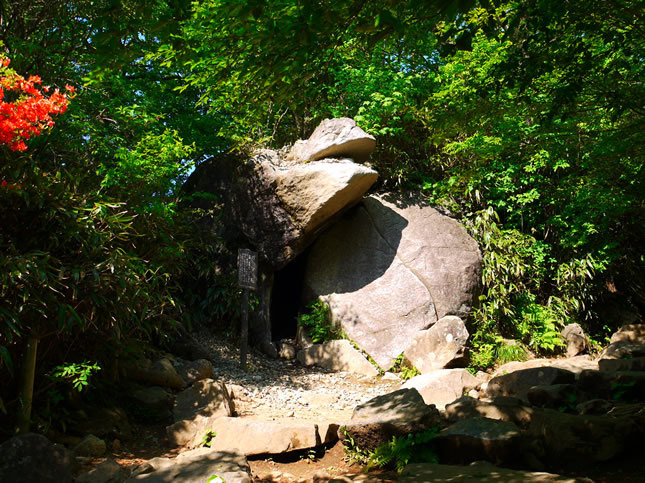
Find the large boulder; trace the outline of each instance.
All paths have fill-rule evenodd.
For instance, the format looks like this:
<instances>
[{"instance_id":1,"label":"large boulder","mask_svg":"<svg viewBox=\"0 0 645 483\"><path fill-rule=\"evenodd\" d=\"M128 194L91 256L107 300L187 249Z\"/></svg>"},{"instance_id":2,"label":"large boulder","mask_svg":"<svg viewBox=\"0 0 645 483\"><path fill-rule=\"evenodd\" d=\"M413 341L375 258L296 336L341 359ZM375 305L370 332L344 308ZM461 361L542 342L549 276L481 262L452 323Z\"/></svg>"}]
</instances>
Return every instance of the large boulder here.
<instances>
[{"instance_id":1,"label":"large boulder","mask_svg":"<svg viewBox=\"0 0 645 483\"><path fill-rule=\"evenodd\" d=\"M421 195L390 195L386 196L370 196L340 220L314 243L310 252L305 273L305 296L309 298L321 297L328 303L333 323L338 325L384 369L390 368L395 358L406 349L417 332L429 328L445 315L467 316L480 283L481 257L477 243L468 234L462 225L421 201Z\"/></svg>"},{"instance_id":2,"label":"large boulder","mask_svg":"<svg viewBox=\"0 0 645 483\"><path fill-rule=\"evenodd\" d=\"M348 340L335 340L320 344L314 344L308 348L298 352L297 357L298 361L307 366L315 365L321 367L334 370L348 372L370 376L374 376L378 375L378 371L360 352L356 350Z\"/></svg>"},{"instance_id":3,"label":"large boulder","mask_svg":"<svg viewBox=\"0 0 645 483\"><path fill-rule=\"evenodd\" d=\"M457 316L446 316L441 319L429 329L421 331L417 334L410 345L404 352L404 361L407 365L415 367L423 374L440 369L463 366L467 363L467 354L466 344L468 340L469 334L463 321Z\"/></svg>"},{"instance_id":4,"label":"large boulder","mask_svg":"<svg viewBox=\"0 0 645 483\"><path fill-rule=\"evenodd\" d=\"M447 463L457 463L466 464L474 461L483 460L489 461L497 464L515 462L519 455L521 434L518 428L511 422L481 417L477 417L459 421L442 431L437 437L436 442L441 461Z\"/></svg>"},{"instance_id":5,"label":"large boulder","mask_svg":"<svg viewBox=\"0 0 645 483\"><path fill-rule=\"evenodd\" d=\"M435 406L426 404L417 390L413 389L401 389L397 391L376 397L356 407L353 412L351 420L338 431L341 439L351 438L362 451L372 451L377 447L390 441L393 436L401 436L430 429L440 424L441 420L440 414Z\"/></svg>"},{"instance_id":6,"label":"large boulder","mask_svg":"<svg viewBox=\"0 0 645 483\"><path fill-rule=\"evenodd\" d=\"M235 176L232 193L232 209L237 225L246 238L275 270L281 269L307 247L335 216L358 202L377 178L378 174L370 168L353 162L349 159L316 161L305 164L282 164L277 152L263 151L238 167Z\"/></svg>"},{"instance_id":7,"label":"large boulder","mask_svg":"<svg viewBox=\"0 0 645 483\"><path fill-rule=\"evenodd\" d=\"M407 381L402 388L414 388L420 393L426 404L432 404L441 409L454 401L470 390L475 388L480 385L480 381L465 369L443 369L414 377Z\"/></svg>"},{"instance_id":8,"label":"large boulder","mask_svg":"<svg viewBox=\"0 0 645 483\"><path fill-rule=\"evenodd\" d=\"M574 373L557 367L545 366L518 370L505 374L494 377L489 381L486 390L487 396L492 398L500 396L511 396L519 398L524 401L528 401L528 392L534 386L547 386L557 384L570 384L574 383L576 378Z\"/></svg>"},{"instance_id":9,"label":"large boulder","mask_svg":"<svg viewBox=\"0 0 645 483\"><path fill-rule=\"evenodd\" d=\"M229 450L223 451L214 451L209 448L201 448L185 452L174 458L155 458L147 462L142 468L135 469L134 476L125 481L131 483L141 481L145 482L156 483L179 481L183 483L204 483L214 476L218 476L227 483L251 483L251 471L245 456L237 452Z\"/></svg>"},{"instance_id":10,"label":"large boulder","mask_svg":"<svg viewBox=\"0 0 645 483\"><path fill-rule=\"evenodd\" d=\"M316 447L326 441L329 428L323 424L322 428L326 434L320 435L318 426L315 422L291 418L275 419L268 421L253 420L248 418L239 418L222 417L211 420L210 430L214 435L210 443L210 448L215 451L228 451L232 449L247 456L261 454L277 454ZM203 440L203 434L196 434L194 440L188 443L188 447L194 447L196 442Z\"/></svg>"},{"instance_id":11,"label":"large boulder","mask_svg":"<svg viewBox=\"0 0 645 483\"><path fill-rule=\"evenodd\" d=\"M347 157L359 162L365 161L375 148L376 142L374 137L366 133L356 125L355 121L349 118L338 118L334 119L325 119L314 131L308 140L295 142L286 159L296 161L305 162L329 158L343 158Z\"/></svg>"},{"instance_id":12,"label":"large boulder","mask_svg":"<svg viewBox=\"0 0 645 483\"><path fill-rule=\"evenodd\" d=\"M0 445L0 482L48 483L72 483L72 454L62 446L51 442L44 436L32 433L26 433L9 439Z\"/></svg>"},{"instance_id":13,"label":"large boulder","mask_svg":"<svg viewBox=\"0 0 645 483\"><path fill-rule=\"evenodd\" d=\"M235 412L234 403L224 383L218 382L211 379L203 379L195 383L187 389L177 394L173 409L173 415L175 422L192 419L199 415L204 416L233 416Z\"/></svg>"}]
</instances>

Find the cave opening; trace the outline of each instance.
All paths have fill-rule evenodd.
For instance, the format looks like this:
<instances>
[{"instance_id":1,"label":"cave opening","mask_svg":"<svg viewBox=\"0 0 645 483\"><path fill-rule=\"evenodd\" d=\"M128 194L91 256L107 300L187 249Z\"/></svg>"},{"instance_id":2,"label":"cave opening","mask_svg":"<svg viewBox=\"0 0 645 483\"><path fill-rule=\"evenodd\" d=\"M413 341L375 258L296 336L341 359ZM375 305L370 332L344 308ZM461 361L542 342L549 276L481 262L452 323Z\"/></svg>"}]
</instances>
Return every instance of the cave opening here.
<instances>
[{"instance_id":1,"label":"cave opening","mask_svg":"<svg viewBox=\"0 0 645 483\"><path fill-rule=\"evenodd\" d=\"M272 341L276 341L295 338L297 329L297 317L304 307L302 296L304 278L306 267L308 250L298 256L289 264L274 274L274 279L271 297L270 314Z\"/></svg>"}]
</instances>

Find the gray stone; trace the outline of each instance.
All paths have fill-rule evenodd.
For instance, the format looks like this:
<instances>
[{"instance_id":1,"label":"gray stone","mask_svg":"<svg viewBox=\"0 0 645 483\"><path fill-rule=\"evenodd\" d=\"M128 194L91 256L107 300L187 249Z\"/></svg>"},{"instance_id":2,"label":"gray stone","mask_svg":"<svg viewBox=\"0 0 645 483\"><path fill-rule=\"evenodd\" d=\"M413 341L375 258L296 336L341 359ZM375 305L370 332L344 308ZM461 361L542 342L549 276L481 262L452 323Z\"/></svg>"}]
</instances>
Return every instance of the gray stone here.
<instances>
[{"instance_id":1,"label":"gray stone","mask_svg":"<svg viewBox=\"0 0 645 483\"><path fill-rule=\"evenodd\" d=\"M487 397L508 396L517 397L525 401L528 401L527 393L531 387L541 385L566 384L571 384L575 382L575 374L566 370L554 367L546 366L518 370L505 374L494 377L489 381L486 390Z\"/></svg>"},{"instance_id":2,"label":"gray stone","mask_svg":"<svg viewBox=\"0 0 645 483\"><path fill-rule=\"evenodd\" d=\"M305 275L305 294L309 299L320 296L330 307L332 322L341 328L385 370L391 367L395 358L404 351L418 331L426 329L446 315L466 316L472 305L474 296L480 284L481 258L477 244L459 223L422 203L419 195L389 195L380 197L370 196L320 237L312 247L308 259Z\"/></svg>"},{"instance_id":3,"label":"gray stone","mask_svg":"<svg viewBox=\"0 0 645 483\"><path fill-rule=\"evenodd\" d=\"M345 118L337 118L335 119L325 119L314 131L307 141L299 141L294 144L287 157L288 161L305 162L329 158L350 158L358 162L366 161L376 146L376 139L358 127L353 119Z\"/></svg>"},{"instance_id":4,"label":"gray stone","mask_svg":"<svg viewBox=\"0 0 645 483\"><path fill-rule=\"evenodd\" d=\"M429 429L439 425L441 420L440 414L434 405L427 405L416 389L401 389L400 390L374 398L356 407L349 422L340 429L338 436L344 440L349 435L361 450L371 451L382 444L389 442L393 436L400 436Z\"/></svg>"},{"instance_id":5,"label":"gray stone","mask_svg":"<svg viewBox=\"0 0 645 483\"><path fill-rule=\"evenodd\" d=\"M584 391L596 398L618 400L645 400L645 372L641 371L619 371L615 372L597 371L590 370L581 372L578 382L578 386Z\"/></svg>"},{"instance_id":6,"label":"gray stone","mask_svg":"<svg viewBox=\"0 0 645 483\"><path fill-rule=\"evenodd\" d=\"M216 436L212 439L210 448L215 451L226 451L234 449L241 454L247 455L268 454L278 454L298 450L311 448L322 444L322 437L318 432L318 427L316 423L292 418L275 419L270 421L262 421L245 418L237 418L222 417L211 420L210 430L215 432ZM188 444L190 448L201 444L204 434L196 434L194 440Z\"/></svg>"},{"instance_id":7,"label":"gray stone","mask_svg":"<svg viewBox=\"0 0 645 483\"><path fill-rule=\"evenodd\" d=\"M284 359L289 360L295 359L297 355L297 352L294 346L289 343L285 342L281 342L279 345L279 349L278 353L280 358Z\"/></svg>"},{"instance_id":8,"label":"gray stone","mask_svg":"<svg viewBox=\"0 0 645 483\"><path fill-rule=\"evenodd\" d=\"M519 455L520 431L513 423L501 420L479 417L459 421L440 432L436 440L438 451L442 462L463 464L480 460L484 460L499 464L516 461Z\"/></svg>"},{"instance_id":9,"label":"gray stone","mask_svg":"<svg viewBox=\"0 0 645 483\"><path fill-rule=\"evenodd\" d=\"M621 327L617 332L613 334L610 340L610 345L619 342L627 342L638 345L645 345L645 324L629 324Z\"/></svg>"},{"instance_id":10,"label":"gray stone","mask_svg":"<svg viewBox=\"0 0 645 483\"><path fill-rule=\"evenodd\" d=\"M360 352L356 350L348 340L336 340L319 344L315 344L308 348L298 352L297 357L302 364L308 366L314 365L325 368L340 371L350 372L370 376L374 376L378 375L378 371Z\"/></svg>"},{"instance_id":11,"label":"gray stone","mask_svg":"<svg viewBox=\"0 0 645 483\"><path fill-rule=\"evenodd\" d=\"M214 451L209 448L201 448L185 452L173 459L169 458L154 458L147 463L152 468L146 468L146 472L137 474L125 481L130 483L137 482L160 483L168 483L180 481L184 483L204 483L213 475L219 476L227 483L251 483L251 471L245 456L234 451Z\"/></svg>"},{"instance_id":12,"label":"gray stone","mask_svg":"<svg viewBox=\"0 0 645 483\"><path fill-rule=\"evenodd\" d=\"M175 368L180 377L184 380L186 387L197 381L213 377L213 367L210 361L203 359L192 361L180 361L177 363Z\"/></svg>"},{"instance_id":13,"label":"gray stone","mask_svg":"<svg viewBox=\"0 0 645 483\"><path fill-rule=\"evenodd\" d=\"M552 385L537 385L530 388L527 393L527 399L533 406L550 408L564 410L573 410L582 397L581 391L573 384L556 384Z\"/></svg>"},{"instance_id":14,"label":"gray stone","mask_svg":"<svg viewBox=\"0 0 645 483\"><path fill-rule=\"evenodd\" d=\"M202 445L202 438L207 432L211 430L215 420L223 416L215 415L211 417L202 415L198 415L192 418L178 421L166 427L166 433L170 444L174 446L186 446L190 448L194 448Z\"/></svg>"},{"instance_id":15,"label":"gray stone","mask_svg":"<svg viewBox=\"0 0 645 483\"><path fill-rule=\"evenodd\" d=\"M70 428L76 433L81 434L93 434L98 437L103 438L116 438L120 440L125 441L132 439L132 429L125 411L117 407L112 408L102 408L90 413L88 419L75 418L70 424Z\"/></svg>"},{"instance_id":16,"label":"gray stone","mask_svg":"<svg viewBox=\"0 0 645 483\"><path fill-rule=\"evenodd\" d=\"M38 483L69 483L73 482L72 473L72 455L65 447L51 442L44 436L32 433L25 433L11 438L0 445L0 481L5 482Z\"/></svg>"},{"instance_id":17,"label":"gray stone","mask_svg":"<svg viewBox=\"0 0 645 483\"><path fill-rule=\"evenodd\" d=\"M562 332L562 337L567 341L567 357L574 357L588 350L589 346L588 338L586 336L582 328L579 324L574 323L566 325Z\"/></svg>"},{"instance_id":18,"label":"gray stone","mask_svg":"<svg viewBox=\"0 0 645 483\"><path fill-rule=\"evenodd\" d=\"M423 374L440 369L463 366L467 363L467 350L466 346L469 334L463 321L457 316L447 316L442 318L429 329L418 332L410 345L404 352L404 362L409 366L415 367Z\"/></svg>"},{"instance_id":19,"label":"gray stone","mask_svg":"<svg viewBox=\"0 0 645 483\"><path fill-rule=\"evenodd\" d=\"M465 481L483 483L497 483L501 482L510 483L543 482L586 483L594 483L586 478L567 477L545 472L534 472L509 469L495 466L487 462L478 462L470 466L421 463L407 465L401 475L397 478L398 482L406 483L431 482L436 483L451 483Z\"/></svg>"},{"instance_id":20,"label":"gray stone","mask_svg":"<svg viewBox=\"0 0 645 483\"><path fill-rule=\"evenodd\" d=\"M91 434L84 437L73 449L74 454L78 456L99 457L104 455L106 451L106 443L101 439Z\"/></svg>"},{"instance_id":21,"label":"gray stone","mask_svg":"<svg viewBox=\"0 0 645 483\"><path fill-rule=\"evenodd\" d=\"M593 462L607 461L620 454L630 446L632 440L641 430L629 416L620 418L604 416L569 414L549 409L541 409L534 412L528 431L530 436L543 439L546 453L546 459L550 464L559 465L588 465Z\"/></svg>"},{"instance_id":22,"label":"gray stone","mask_svg":"<svg viewBox=\"0 0 645 483\"><path fill-rule=\"evenodd\" d=\"M623 360L642 357L645 357L645 344L637 344L627 341L619 341L609 345L601 354L599 360L617 360L621 359Z\"/></svg>"},{"instance_id":23,"label":"gray stone","mask_svg":"<svg viewBox=\"0 0 645 483\"><path fill-rule=\"evenodd\" d=\"M347 160L336 160L318 161L300 165L281 166L276 154L263 152L240 166L236 172L232 196L233 215L240 230L266 261L276 270L282 268L304 250L330 222L335 216L357 203L378 177L374 170Z\"/></svg>"},{"instance_id":24,"label":"gray stone","mask_svg":"<svg viewBox=\"0 0 645 483\"><path fill-rule=\"evenodd\" d=\"M177 373L169 360L164 358L154 363L146 359L140 360L124 366L126 374L130 379L149 385L160 386L176 389L182 389L185 385L184 381Z\"/></svg>"},{"instance_id":25,"label":"gray stone","mask_svg":"<svg viewBox=\"0 0 645 483\"><path fill-rule=\"evenodd\" d=\"M435 404L437 408L442 409L448 404L459 398L466 392L477 387L480 381L465 369L444 369L413 377L404 384L402 388L415 388L422 396L426 404Z\"/></svg>"},{"instance_id":26,"label":"gray stone","mask_svg":"<svg viewBox=\"0 0 645 483\"><path fill-rule=\"evenodd\" d=\"M138 406L146 411L145 418L156 421L162 421L169 418L171 414L172 396L165 388L156 386L150 387L142 387L134 390L131 394L132 398Z\"/></svg>"},{"instance_id":27,"label":"gray stone","mask_svg":"<svg viewBox=\"0 0 645 483\"><path fill-rule=\"evenodd\" d=\"M121 466L116 462L108 457L106 460L101 463L95 468L87 472L80 475L75 479L75 483L120 483L125 480Z\"/></svg>"},{"instance_id":28,"label":"gray stone","mask_svg":"<svg viewBox=\"0 0 645 483\"><path fill-rule=\"evenodd\" d=\"M445 415L448 421L452 422L479 417L511 422L520 427L526 427L530 422L534 410L518 399L510 397L500 397L489 400L480 400L467 396L463 396L445 407Z\"/></svg>"},{"instance_id":29,"label":"gray stone","mask_svg":"<svg viewBox=\"0 0 645 483\"><path fill-rule=\"evenodd\" d=\"M205 379L196 382L189 388L176 395L173 411L173 415L175 422L193 419L198 415L207 416L230 416L234 415L235 409L231 398L226 387L223 383L215 381L211 379Z\"/></svg>"},{"instance_id":30,"label":"gray stone","mask_svg":"<svg viewBox=\"0 0 645 483\"><path fill-rule=\"evenodd\" d=\"M600 359L598 362L599 370L604 371L616 372L617 371L645 371L645 357L637 357L630 359Z\"/></svg>"}]
</instances>

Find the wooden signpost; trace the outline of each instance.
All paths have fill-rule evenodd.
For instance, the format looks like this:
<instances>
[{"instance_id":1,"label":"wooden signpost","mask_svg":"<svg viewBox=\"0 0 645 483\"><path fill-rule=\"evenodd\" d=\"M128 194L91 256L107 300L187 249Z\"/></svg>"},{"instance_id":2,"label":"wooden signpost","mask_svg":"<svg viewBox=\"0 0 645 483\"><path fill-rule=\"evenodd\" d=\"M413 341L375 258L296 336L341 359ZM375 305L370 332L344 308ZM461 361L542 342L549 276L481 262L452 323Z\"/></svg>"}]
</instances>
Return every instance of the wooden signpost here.
<instances>
[{"instance_id":1,"label":"wooden signpost","mask_svg":"<svg viewBox=\"0 0 645 483\"><path fill-rule=\"evenodd\" d=\"M240 364L245 372L247 368L246 364L248 340L248 298L249 290L256 290L257 286L258 258L258 253L248 249L238 249L238 285L243 289L242 296L241 319L241 333Z\"/></svg>"}]
</instances>

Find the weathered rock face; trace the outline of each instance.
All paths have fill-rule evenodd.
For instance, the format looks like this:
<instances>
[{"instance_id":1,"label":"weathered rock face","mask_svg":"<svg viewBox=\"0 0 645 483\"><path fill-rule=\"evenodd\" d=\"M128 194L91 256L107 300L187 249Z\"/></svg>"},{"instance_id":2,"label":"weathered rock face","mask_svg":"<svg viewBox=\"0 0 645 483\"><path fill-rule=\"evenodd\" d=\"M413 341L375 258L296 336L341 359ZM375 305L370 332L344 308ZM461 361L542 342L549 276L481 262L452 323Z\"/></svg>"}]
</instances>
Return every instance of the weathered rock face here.
<instances>
[{"instance_id":1,"label":"weathered rock face","mask_svg":"<svg viewBox=\"0 0 645 483\"><path fill-rule=\"evenodd\" d=\"M72 482L72 455L65 447L51 442L44 436L32 433L26 433L12 438L0 445L0 481L7 482L42 482L47 483Z\"/></svg>"},{"instance_id":2,"label":"weathered rock face","mask_svg":"<svg viewBox=\"0 0 645 483\"><path fill-rule=\"evenodd\" d=\"M366 160L375 148L376 142L375 138L367 134L356 125L355 121L349 118L325 119L311 135L307 141L297 141L288 154L287 159L296 161L305 162L327 158L338 158L349 157L358 162L362 162Z\"/></svg>"},{"instance_id":3,"label":"weathered rock face","mask_svg":"<svg viewBox=\"0 0 645 483\"><path fill-rule=\"evenodd\" d=\"M563 338L567 341L567 357L573 357L583 353L589 348L589 342L582 328L579 324L569 324L563 329L562 334Z\"/></svg>"},{"instance_id":4,"label":"weathered rock face","mask_svg":"<svg viewBox=\"0 0 645 483\"><path fill-rule=\"evenodd\" d=\"M305 164L282 165L276 152L265 151L257 155L237 169L233 186L233 214L238 226L247 239L277 271L291 261L310 244L333 216L357 203L377 178L377 173L368 167L357 164L348 159L318 161Z\"/></svg>"},{"instance_id":5,"label":"weathered rock face","mask_svg":"<svg viewBox=\"0 0 645 483\"><path fill-rule=\"evenodd\" d=\"M313 246L309 255L305 276L305 292L309 299L319 295L329 304L333 322L338 325L385 370L391 367L394 359L406 349L417 332L428 328L445 315L454 315L465 318L471 307L479 285L481 269L481 257L477 244L458 222L421 203L412 196L384 197L370 196L319 238Z\"/></svg>"},{"instance_id":6,"label":"weathered rock face","mask_svg":"<svg viewBox=\"0 0 645 483\"><path fill-rule=\"evenodd\" d=\"M545 386L557 384L570 384L575 382L575 374L566 370L553 367L536 367L534 368L518 370L510 373L497 376L490 380L486 389L486 393L489 397L506 396L514 396L528 402L528 391L534 386L540 385Z\"/></svg>"},{"instance_id":7,"label":"weathered rock face","mask_svg":"<svg viewBox=\"0 0 645 483\"><path fill-rule=\"evenodd\" d=\"M463 393L475 388L479 385L479 380L472 375L465 369L443 369L424 374L414 377L406 382L403 386L405 388L414 388L420 393L426 404L432 404L442 409L448 404L461 397Z\"/></svg>"},{"instance_id":8,"label":"weathered rock face","mask_svg":"<svg viewBox=\"0 0 645 483\"><path fill-rule=\"evenodd\" d=\"M410 433L423 431L439 425L441 420L440 414L435 406L426 404L417 390L413 389L400 389L400 390L374 398L356 407L349 422L339 433L339 437L343 439L350 436L358 447L366 451L372 451L377 447L390 441L393 436L402 436Z\"/></svg>"},{"instance_id":9,"label":"weathered rock face","mask_svg":"<svg viewBox=\"0 0 645 483\"><path fill-rule=\"evenodd\" d=\"M476 417L460 421L442 431L436 439L439 454L442 462L451 463L460 463L464 464L479 460L484 460L499 464L516 461L519 454L520 431L513 423L496 419L491 419L483 417Z\"/></svg>"},{"instance_id":10,"label":"weathered rock face","mask_svg":"<svg viewBox=\"0 0 645 483\"><path fill-rule=\"evenodd\" d=\"M405 361L410 365L417 368L422 374L445 368L465 366L467 361L467 353L466 344L468 340L469 334L464 323L458 316L447 316L442 318L429 329L421 331L417 334L411 344L404 352Z\"/></svg>"}]
</instances>

